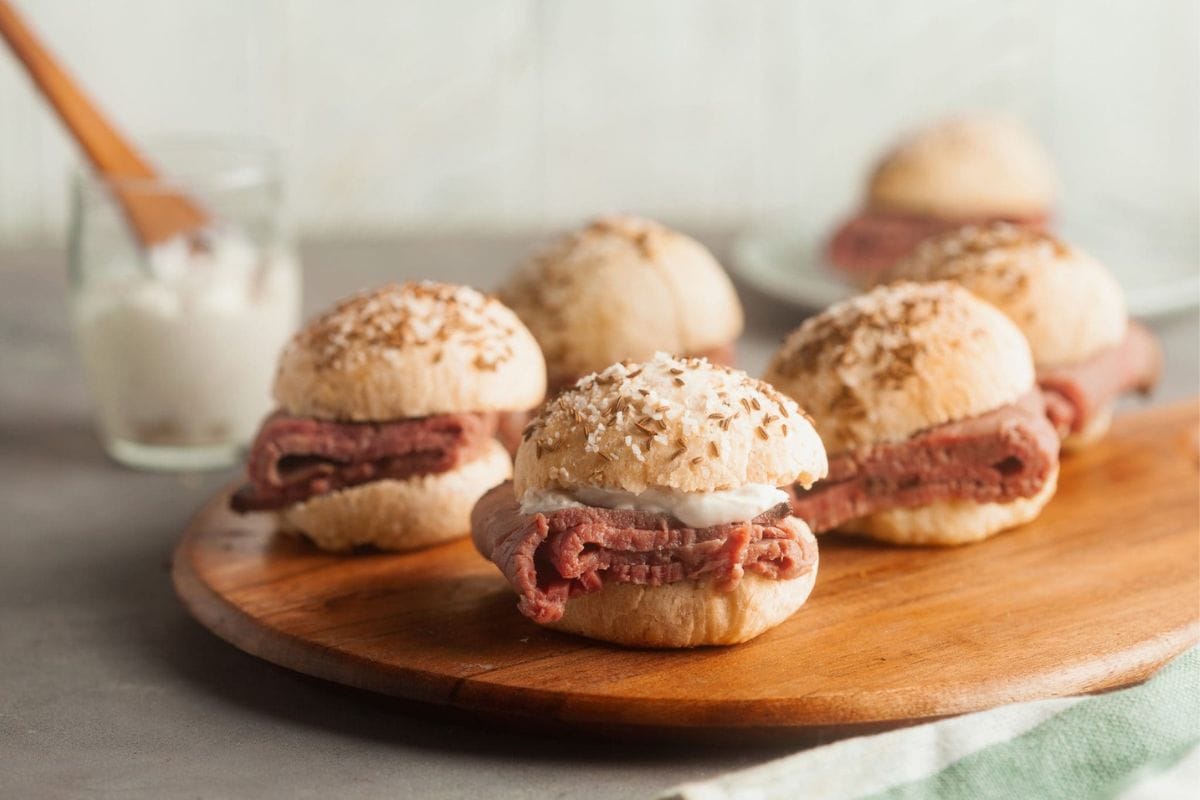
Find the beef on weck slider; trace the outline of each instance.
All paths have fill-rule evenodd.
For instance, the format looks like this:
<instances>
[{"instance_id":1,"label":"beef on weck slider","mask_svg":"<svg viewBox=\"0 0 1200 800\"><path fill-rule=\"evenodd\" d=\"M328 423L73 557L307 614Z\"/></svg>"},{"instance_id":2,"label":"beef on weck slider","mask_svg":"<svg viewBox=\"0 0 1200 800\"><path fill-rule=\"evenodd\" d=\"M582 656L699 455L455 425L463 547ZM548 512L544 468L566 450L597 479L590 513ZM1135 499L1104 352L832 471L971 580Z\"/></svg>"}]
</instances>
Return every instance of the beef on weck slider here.
<instances>
[{"instance_id":1,"label":"beef on weck slider","mask_svg":"<svg viewBox=\"0 0 1200 800\"><path fill-rule=\"evenodd\" d=\"M404 551L468 534L470 510L484 491L510 477L511 459L495 437L499 415L536 406L545 396L545 367L535 340L517 317L499 302L467 287L429 282L387 286L349 298L297 333L281 355L273 391L280 408L263 422L250 451L247 467L248 483L230 499L235 511L275 511L284 530L302 533L323 549L343 550L362 545Z\"/></svg>"},{"instance_id":2,"label":"beef on weck slider","mask_svg":"<svg viewBox=\"0 0 1200 800\"><path fill-rule=\"evenodd\" d=\"M870 177L863 208L837 230L828 245L829 260L860 285L869 285L876 275L910 253L923 239L968 223L1001 220L1031 228L1044 228L1050 215L1056 186L1050 160L1037 141L1020 125L1003 117L981 115L946 119L912 133L882 158Z\"/></svg>"},{"instance_id":3,"label":"beef on weck slider","mask_svg":"<svg viewBox=\"0 0 1200 800\"><path fill-rule=\"evenodd\" d=\"M789 336L771 361L765 379L806 406L829 453L829 476L811 488L794 486L792 510L817 532L838 529L900 544L957 544L978 540L1036 517L1056 489L1059 439L1045 415L1027 343L1014 325L996 309L951 282L923 284L897 283L842 302L807 320Z\"/></svg>"},{"instance_id":4,"label":"beef on weck slider","mask_svg":"<svg viewBox=\"0 0 1200 800\"><path fill-rule=\"evenodd\" d=\"M1069 449L1083 447L1102 437L1110 427L1114 402L1122 394L1132 391L1148 392L1158 380L1163 358L1154 334L1129 319L1120 285L1098 261L1049 234L995 222L986 226L967 226L924 242L915 253L883 276L884 280L955 281L999 309L1014 322L1028 340L1049 415Z\"/></svg>"},{"instance_id":5,"label":"beef on weck slider","mask_svg":"<svg viewBox=\"0 0 1200 800\"><path fill-rule=\"evenodd\" d=\"M498 566L518 594L519 611L537 623L573 633L632 646L679 647L736 643L750 639L787 618L805 602L817 576L817 544L805 524L790 514L787 494L777 486L810 483L826 474L825 452L814 430L794 401L742 373L698 359L658 355L644 363L623 362L584 378L542 408L527 427L515 461L514 479L482 497L472 515L472 534L478 550Z\"/></svg>"}]
</instances>

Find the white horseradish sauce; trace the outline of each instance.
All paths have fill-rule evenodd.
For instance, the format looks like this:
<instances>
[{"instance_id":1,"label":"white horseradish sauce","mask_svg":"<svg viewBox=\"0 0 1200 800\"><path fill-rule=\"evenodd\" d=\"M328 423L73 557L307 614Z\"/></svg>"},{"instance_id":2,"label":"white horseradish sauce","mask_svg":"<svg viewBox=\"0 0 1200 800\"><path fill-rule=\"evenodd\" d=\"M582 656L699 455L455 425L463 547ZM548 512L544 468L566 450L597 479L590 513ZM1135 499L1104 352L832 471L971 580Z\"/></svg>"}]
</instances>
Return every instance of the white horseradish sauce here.
<instances>
[{"instance_id":1,"label":"white horseradish sauce","mask_svg":"<svg viewBox=\"0 0 1200 800\"><path fill-rule=\"evenodd\" d=\"M619 490L582 486L568 492L537 490L527 491L521 499L521 512L525 514L548 513L559 510L587 506L626 510L633 510L670 515L691 528L704 528L722 524L747 521L789 499L787 493L775 487L763 484L748 484L735 489L710 492L684 492L667 488L651 488L639 494Z\"/></svg>"}]
</instances>

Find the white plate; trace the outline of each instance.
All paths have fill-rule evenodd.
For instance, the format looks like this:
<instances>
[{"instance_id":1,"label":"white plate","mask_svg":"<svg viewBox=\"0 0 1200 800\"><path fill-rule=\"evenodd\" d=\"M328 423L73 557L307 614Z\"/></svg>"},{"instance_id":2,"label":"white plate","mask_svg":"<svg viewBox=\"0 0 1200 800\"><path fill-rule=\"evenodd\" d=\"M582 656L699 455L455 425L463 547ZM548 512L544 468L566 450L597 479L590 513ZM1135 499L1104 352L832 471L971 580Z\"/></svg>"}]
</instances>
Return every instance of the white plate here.
<instances>
[{"instance_id":1,"label":"white plate","mask_svg":"<svg viewBox=\"0 0 1200 800\"><path fill-rule=\"evenodd\" d=\"M1186 243L1167 248L1161 246L1138 253L1136 239L1163 242L1160 235L1138 237L1126 227L1112 227L1109 231L1120 231L1120 240L1110 234L1098 235L1094 226L1075 224L1064 235L1070 241L1091 243L1086 248L1110 268L1125 288L1130 314L1143 318L1161 316L1200 306L1200 262ZM822 251L824 239L816 234L762 230L739 235L732 247L732 270L753 287L781 300L808 309L821 309L859 291L824 260Z\"/></svg>"}]
</instances>

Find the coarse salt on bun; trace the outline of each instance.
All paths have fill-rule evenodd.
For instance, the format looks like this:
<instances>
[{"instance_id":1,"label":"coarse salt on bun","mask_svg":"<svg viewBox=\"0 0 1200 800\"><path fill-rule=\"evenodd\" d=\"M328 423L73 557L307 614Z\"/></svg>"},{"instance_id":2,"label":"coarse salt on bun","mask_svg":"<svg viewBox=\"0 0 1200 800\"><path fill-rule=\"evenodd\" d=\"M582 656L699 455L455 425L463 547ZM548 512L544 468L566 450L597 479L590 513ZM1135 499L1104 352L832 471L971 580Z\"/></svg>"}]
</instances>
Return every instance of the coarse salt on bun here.
<instances>
[{"instance_id":1,"label":"coarse salt on bun","mask_svg":"<svg viewBox=\"0 0 1200 800\"><path fill-rule=\"evenodd\" d=\"M867 203L872 210L948 219L1043 217L1053 204L1056 182L1049 156L1025 128L1007 118L995 116L971 116L945 120L913 133L881 161L870 178Z\"/></svg>"},{"instance_id":2,"label":"coarse salt on bun","mask_svg":"<svg viewBox=\"0 0 1200 800\"><path fill-rule=\"evenodd\" d=\"M537 343L516 315L497 300L467 287L427 281L388 285L347 299L294 335L281 356L274 387L275 398L289 414L344 421L378 421L460 412L523 410L538 405L545 393L545 365Z\"/></svg>"},{"instance_id":3,"label":"coarse salt on bun","mask_svg":"<svg viewBox=\"0 0 1200 800\"><path fill-rule=\"evenodd\" d=\"M604 216L548 245L522 265L498 294L530 328L544 351L552 386L623 360L644 360L659 351L681 354L699 354L731 344L740 335L743 325L742 309L728 276L707 249L689 237L652 221L632 216Z\"/></svg>"},{"instance_id":4,"label":"coarse salt on bun","mask_svg":"<svg viewBox=\"0 0 1200 800\"><path fill-rule=\"evenodd\" d=\"M1021 329L1028 341L1037 367L1057 367L1081 362L1121 342L1127 332L1128 316L1121 286L1099 262L1050 234L1004 223L971 225L925 240L914 253L883 276L883 280L933 281L950 279L998 308Z\"/></svg>"},{"instance_id":5,"label":"coarse salt on bun","mask_svg":"<svg viewBox=\"0 0 1200 800\"><path fill-rule=\"evenodd\" d=\"M982 414L1013 402L1034 388L1034 372L1028 344L1018 329L1000 312L955 283L943 282L921 284L904 282L881 287L837 304L807 320L787 338L770 363L764 379L789 396L802 399L825 446L831 453L880 442L898 442L925 428Z\"/></svg>"},{"instance_id":6,"label":"coarse salt on bun","mask_svg":"<svg viewBox=\"0 0 1200 800\"><path fill-rule=\"evenodd\" d=\"M514 486L518 499L529 490L568 490L581 485L640 493L654 486L689 492L709 492L756 484L782 486L798 482L807 485L827 473L826 451L808 419L795 402L768 385L737 371L699 359L675 357L660 353L645 363L619 363L582 379L542 408L527 428L515 459Z\"/></svg>"}]
</instances>

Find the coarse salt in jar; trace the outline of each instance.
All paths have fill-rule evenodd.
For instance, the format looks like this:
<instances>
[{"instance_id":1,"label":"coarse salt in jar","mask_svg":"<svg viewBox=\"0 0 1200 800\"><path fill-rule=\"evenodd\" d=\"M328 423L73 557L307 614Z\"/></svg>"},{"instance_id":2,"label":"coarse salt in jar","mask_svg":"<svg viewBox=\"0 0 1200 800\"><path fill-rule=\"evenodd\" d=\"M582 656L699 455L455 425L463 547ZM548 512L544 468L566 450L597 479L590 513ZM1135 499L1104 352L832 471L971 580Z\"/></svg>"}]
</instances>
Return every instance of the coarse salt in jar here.
<instances>
[{"instance_id":1,"label":"coarse salt in jar","mask_svg":"<svg viewBox=\"0 0 1200 800\"><path fill-rule=\"evenodd\" d=\"M284 226L281 182L277 162L269 148L242 142L194 141L170 143L150 150L164 180L115 182L80 172L74 183L71 237L71 289L73 318L81 357L95 403L100 434L106 450L116 461L139 468L184 470L214 468L233 464L271 406L270 389L277 357L299 320L302 278ZM124 193L184 192L209 212L213 224L202 230L145 249L136 241L113 194L116 189Z\"/></svg>"}]
</instances>

